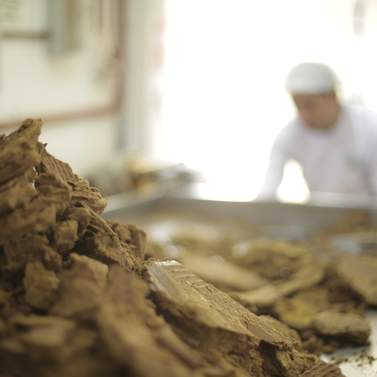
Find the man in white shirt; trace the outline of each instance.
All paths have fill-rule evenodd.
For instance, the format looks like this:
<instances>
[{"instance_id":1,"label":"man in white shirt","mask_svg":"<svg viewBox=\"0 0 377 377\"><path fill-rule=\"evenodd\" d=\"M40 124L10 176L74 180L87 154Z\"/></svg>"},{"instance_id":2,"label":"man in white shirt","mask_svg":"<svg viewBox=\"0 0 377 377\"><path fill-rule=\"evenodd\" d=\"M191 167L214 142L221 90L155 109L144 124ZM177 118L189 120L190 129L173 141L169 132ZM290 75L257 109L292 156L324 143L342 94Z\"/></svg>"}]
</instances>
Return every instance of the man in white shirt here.
<instances>
[{"instance_id":1,"label":"man in white shirt","mask_svg":"<svg viewBox=\"0 0 377 377\"><path fill-rule=\"evenodd\" d=\"M277 189L281 181L285 164L289 160L296 160L301 166L305 180L311 193L323 193L346 194L364 197L377 195L377 116L373 113L366 110L349 107L341 104L336 93L337 85L337 80L330 68L322 64L312 63L302 63L294 68L287 77L286 87L292 98L297 110L297 117L285 127L275 140L272 150L268 170L262 190L259 197L263 199L270 199L275 197Z\"/></svg>"}]
</instances>

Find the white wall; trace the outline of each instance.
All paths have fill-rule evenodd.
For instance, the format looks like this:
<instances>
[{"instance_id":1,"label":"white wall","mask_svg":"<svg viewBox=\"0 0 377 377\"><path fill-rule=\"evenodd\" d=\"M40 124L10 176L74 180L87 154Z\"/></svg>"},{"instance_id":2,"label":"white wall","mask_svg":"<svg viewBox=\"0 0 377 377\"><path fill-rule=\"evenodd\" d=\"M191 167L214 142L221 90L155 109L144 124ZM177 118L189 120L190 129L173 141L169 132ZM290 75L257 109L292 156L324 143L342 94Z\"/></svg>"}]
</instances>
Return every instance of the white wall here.
<instances>
[{"instance_id":1,"label":"white wall","mask_svg":"<svg viewBox=\"0 0 377 377\"><path fill-rule=\"evenodd\" d=\"M79 110L90 107L104 106L112 100L114 75L111 64L105 72L104 70L109 62L109 44L107 40L97 39L98 35L92 33L93 25L89 16L92 4L89 0L82 0L80 4L80 34L78 38L82 47L60 56L51 56L46 40L0 39L0 122L16 118L39 117L45 114L53 114ZM118 116L114 115L45 124L41 140L48 143L48 150L59 158L69 162L77 173L84 174L100 163L111 158L114 154L115 138ZM3 23L3 30L24 30L35 31L46 30L48 25L47 10L47 0L22 0L20 4L19 12L11 22Z\"/></svg>"},{"instance_id":2,"label":"white wall","mask_svg":"<svg viewBox=\"0 0 377 377\"><path fill-rule=\"evenodd\" d=\"M128 42L126 54L126 72L125 119L127 126L126 143L128 148L127 153L148 158L158 158L156 151L161 145L158 141L162 131L159 114L160 106L161 86L159 82L161 71L163 48L162 43L163 34L164 0L128 0L128 9L129 21L126 33Z\"/></svg>"}]
</instances>

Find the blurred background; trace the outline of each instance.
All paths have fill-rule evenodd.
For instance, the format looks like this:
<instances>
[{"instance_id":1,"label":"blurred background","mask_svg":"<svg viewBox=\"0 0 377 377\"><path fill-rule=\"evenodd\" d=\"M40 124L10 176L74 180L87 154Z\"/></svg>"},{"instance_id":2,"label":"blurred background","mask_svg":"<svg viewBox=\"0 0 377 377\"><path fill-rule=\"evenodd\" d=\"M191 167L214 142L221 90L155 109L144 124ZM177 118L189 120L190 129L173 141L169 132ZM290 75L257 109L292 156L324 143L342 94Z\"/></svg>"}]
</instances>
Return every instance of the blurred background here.
<instances>
[{"instance_id":1,"label":"blurred background","mask_svg":"<svg viewBox=\"0 0 377 377\"><path fill-rule=\"evenodd\" d=\"M341 78L343 101L377 110L376 80L377 0L287 0L283 1L223 0L0 0L0 133L9 133L27 117L41 117L44 123L42 140L48 143L49 152L69 163L77 173L88 178L110 196L127 190L148 191L159 183L197 181L196 190L203 195L234 200L253 200L260 190L268 162L271 145L276 135L294 115L294 109L284 87L285 77L292 66L303 61L316 61L329 64ZM283 181L279 189L279 198L284 201L305 201L309 194L298 166L292 162L286 167Z\"/></svg>"}]
</instances>

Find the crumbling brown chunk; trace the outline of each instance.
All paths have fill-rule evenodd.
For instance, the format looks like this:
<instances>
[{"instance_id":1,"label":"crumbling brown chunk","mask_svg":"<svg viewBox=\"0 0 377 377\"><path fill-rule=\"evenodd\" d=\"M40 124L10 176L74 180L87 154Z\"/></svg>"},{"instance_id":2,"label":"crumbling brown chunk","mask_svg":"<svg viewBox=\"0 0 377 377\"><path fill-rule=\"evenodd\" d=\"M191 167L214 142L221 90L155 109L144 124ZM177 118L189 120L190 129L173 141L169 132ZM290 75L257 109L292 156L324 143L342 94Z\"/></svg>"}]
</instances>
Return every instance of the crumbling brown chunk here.
<instances>
[{"instance_id":1,"label":"crumbling brown chunk","mask_svg":"<svg viewBox=\"0 0 377 377\"><path fill-rule=\"evenodd\" d=\"M0 151L0 183L3 183L17 176L22 174L39 163L41 158L41 152L42 148L38 141L41 130L41 120L26 119L19 129L7 137L2 139Z\"/></svg>"},{"instance_id":2,"label":"crumbling brown chunk","mask_svg":"<svg viewBox=\"0 0 377 377\"><path fill-rule=\"evenodd\" d=\"M85 360L85 355L92 350L96 340L96 336L92 331L87 328L79 327L75 322L55 316L18 315L11 319L8 325L8 336L0 341L0 368L19 376L46 377L51 375L72 377L75 376L89 376L87 369L85 374L79 373L81 364L80 360ZM79 367L75 374L67 373L69 368L65 365L75 361L79 362L74 366ZM97 368L102 369L100 364L96 362Z\"/></svg>"},{"instance_id":3,"label":"crumbling brown chunk","mask_svg":"<svg viewBox=\"0 0 377 377\"><path fill-rule=\"evenodd\" d=\"M101 213L106 205L106 201L96 188L90 187L88 182L75 175L69 165L57 159L45 152L44 152L40 169L41 172L53 175L53 176L71 187L72 195L72 204L76 205L77 204L86 205L96 212Z\"/></svg>"},{"instance_id":4,"label":"crumbling brown chunk","mask_svg":"<svg viewBox=\"0 0 377 377\"><path fill-rule=\"evenodd\" d=\"M285 281L266 284L261 287L245 292L233 292L232 296L250 309L259 310L263 312L268 310L272 313L272 308L280 300L298 291L306 289L316 285L322 281L325 275L325 265L319 262L314 258L306 263Z\"/></svg>"},{"instance_id":5,"label":"crumbling brown chunk","mask_svg":"<svg viewBox=\"0 0 377 377\"><path fill-rule=\"evenodd\" d=\"M287 296L299 291L315 286L322 282L325 277L326 269L326 264L322 262L315 257L308 257L310 258L305 258L305 262L285 281L276 284L278 290L283 296Z\"/></svg>"},{"instance_id":6,"label":"crumbling brown chunk","mask_svg":"<svg viewBox=\"0 0 377 377\"><path fill-rule=\"evenodd\" d=\"M368 336L361 336L355 339L355 337L339 336L336 321L330 321L330 319L344 316L348 318L359 318L362 312L362 308L359 301L353 297L352 293L348 288L348 295L341 291L342 286L338 286L339 283L335 278L334 281L327 281L326 285L312 287L312 288L300 291L290 297L283 298L278 300L271 310L275 316L285 323L299 331L304 347L311 352L316 353L327 352L331 352L339 348L352 344L360 345L361 344L366 345L368 341ZM318 325L317 318L321 318L323 312L332 314L326 314L329 319L326 331L320 331L317 326ZM363 322L367 325L367 321ZM350 328L348 332L352 332Z\"/></svg>"},{"instance_id":7,"label":"crumbling brown chunk","mask_svg":"<svg viewBox=\"0 0 377 377\"><path fill-rule=\"evenodd\" d=\"M247 243L243 243L235 246L233 252L233 258L234 262L245 268L249 268L258 273L265 278L274 281L278 281L287 279L296 271L297 271L310 255L306 249L283 242L279 242L262 239Z\"/></svg>"},{"instance_id":8,"label":"crumbling brown chunk","mask_svg":"<svg viewBox=\"0 0 377 377\"><path fill-rule=\"evenodd\" d=\"M365 345L368 341L370 333L370 327L366 319L358 315L350 313L344 313L325 311L316 315L313 321L314 329L320 334L325 336L334 337L349 343L357 345Z\"/></svg>"},{"instance_id":9,"label":"crumbling brown chunk","mask_svg":"<svg viewBox=\"0 0 377 377\"><path fill-rule=\"evenodd\" d=\"M41 262L31 262L26 265L24 281L25 291L25 301L33 307L33 308L47 310L53 303L55 299L59 284L59 280L54 272L46 269Z\"/></svg>"},{"instance_id":10,"label":"crumbling brown chunk","mask_svg":"<svg viewBox=\"0 0 377 377\"><path fill-rule=\"evenodd\" d=\"M39 195L23 207L18 208L5 216L0 216L0 241L9 237L21 236L26 233L33 231L46 232L49 227L55 223L57 214L63 210L68 205L70 196L68 187L64 184L55 180L52 176L44 175L40 175L35 183Z\"/></svg>"},{"instance_id":11,"label":"crumbling brown chunk","mask_svg":"<svg viewBox=\"0 0 377 377\"><path fill-rule=\"evenodd\" d=\"M275 307L275 311L277 314L278 318L291 327L298 330L302 330L310 328L314 317L318 310L315 305L315 303L310 304L309 302L298 300L300 299L289 299L287 300L283 300L278 302Z\"/></svg>"},{"instance_id":12,"label":"crumbling brown chunk","mask_svg":"<svg viewBox=\"0 0 377 377\"><path fill-rule=\"evenodd\" d=\"M67 253L73 249L78 239L78 229L79 225L77 221L73 220L68 220L57 223L53 230L54 234L54 240L55 246L58 252L63 254Z\"/></svg>"},{"instance_id":13,"label":"crumbling brown chunk","mask_svg":"<svg viewBox=\"0 0 377 377\"><path fill-rule=\"evenodd\" d=\"M366 255L359 256L346 256L342 257L337 265L337 272L354 291L361 295L368 304L376 306L377 304L377 257Z\"/></svg>"},{"instance_id":14,"label":"crumbling brown chunk","mask_svg":"<svg viewBox=\"0 0 377 377\"><path fill-rule=\"evenodd\" d=\"M81 180L74 184L72 194L72 203L77 204L88 205L91 209L97 213L102 213L106 205L106 200L102 196L96 188L90 187L88 181Z\"/></svg>"},{"instance_id":15,"label":"crumbling brown chunk","mask_svg":"<svg viewBox=\"0 0 377 377\"><path fill-rule=\"evenodd\" d=\"M25 172L21 175L13 178L5 183L0 184L0 214L6 213L11 211L17 208L17 207L24 206L32 200L36 196L37 192L35 188L33 183L36 175L33 169Z\"/></svg>"},{"instance_id":16,"label":"crumbling brown chunk","mask_svg":"<svg viewBox=\"0 0 377 377\"><path fill-rule=\"evenodd\" d=\"M19 315L10 320L10 325L15 335L14 338L18 340L18 347L36 347L35 351L39 352L38 347L43 348L50 349L54 347L62 347L76 328L75 323L69 320L53 316ZM16 346L16 342L13 344L7 341L1 345L5 348L11 349Z\"/></svg>"},{"instance_id":17,"label":"crumbling brown chunk","mask_svg":"<svg viewBox=\"0 0 377 377\"><path fill-rule=\"evenodd\" d=\"M9 237L3 245L5 257L5 263L4 267L11 271L22 270L28 262L37 261L42 261L48 268L56 271L60 269L62 265L61 256L50 246L46 236L35 232L30 232L19 237Z\"/></svg>"},{"instance_id":18,"label":"crumbling brown chunk","mask_svg":"<svg viewBox=\"0 0 377 377\"><path fill-rule=\"evenodd\" d=\"M59 275L61 282L60 294L56 303L51 312L57 315L64 316L91 316L91 311L97 307L101 300L106 284L108 268L105 264L87 257L72 253L70 256L72 264L70 268L62 271Z\"/></svg>"},{"instance_id":19,"label":"crumbling brown chunk","mask_svg":"<svg viewBox=\"0 0 377 377\"><path fill-rule=\"evenodd\" d=\"M91 219L86 232L84 235L79 248L86 254L107 264L117 264L130 270L136 268L136 261L133 255L132 250L129 245L122 243L116 233L112 229L110 225L102 218L92 210L91 215Z\"/></svg>"},{"instance_id":20,"label":"crumbling brown chunk","mask_svg":"<svg viewBox=\"0 0 377 377\"><path fill-rule=\"evenodd\" d=\"M134 252L139 258L144 259L147 247L146 242L146 236L145 232L134 225L126 224L122 224L114 222L110 222L111 226L113 230L118 236L121 241L132 247Z\"/></svg>"},{"instance_id":21,"label":"crumbling brown chunk","mask_svg":"<svg viewBox=\"0 0 377 377\"><path fill-rule=\"evenodd\" d=\"M80 238L84 235L89 224L92 216L90 211L88 208L80 207L69 207L64 213L64 217L70 220L76 221L78 224L77 236Z\"/></svg>"},{"instance_id":22,"label":"crumbling brown chunk","mask_svg":"<svg viewBox=\"0 0 377 377\"><path fill-rule=\"evenodd\" d=\"M140 259L144 259L146 251L146 235L144 231L133 225L128 225L129 230L131 234L131 239L128 243L134 251L135 255L139 257Z\"/></svg>"},{"instance_id":23,"label":"crumbling brown chunk","mask_svg":"<svg viewBox=\"0 0 377 377\"><path fill-rule=\"evenodd\" d=\"M40 232L45 232L51 224L54 224L56 217L56 209L53 205L49 205L44 199L43 197L38 197L29 203L26 208L21 207L10 213L8 216L0 218L0 240L6 241L7 238L19 234L20 236L33 230Z\"/></svg>"},{"instance_id":24,"label":"crumbling brown chunk","mask_svg":"<svg viewBox=\"0 0 377 377\"><path fill-rule=\"evenodd\" d=\"M311 328L314 319L317 314L330 308L331 304L329 300L329 293L325 287L315 287L313 288L301 291L291 297L282 299L276 303L274 310L278 317L280 319L285 323L294 328L300 330Z\"/></svg>"}]
</instances>

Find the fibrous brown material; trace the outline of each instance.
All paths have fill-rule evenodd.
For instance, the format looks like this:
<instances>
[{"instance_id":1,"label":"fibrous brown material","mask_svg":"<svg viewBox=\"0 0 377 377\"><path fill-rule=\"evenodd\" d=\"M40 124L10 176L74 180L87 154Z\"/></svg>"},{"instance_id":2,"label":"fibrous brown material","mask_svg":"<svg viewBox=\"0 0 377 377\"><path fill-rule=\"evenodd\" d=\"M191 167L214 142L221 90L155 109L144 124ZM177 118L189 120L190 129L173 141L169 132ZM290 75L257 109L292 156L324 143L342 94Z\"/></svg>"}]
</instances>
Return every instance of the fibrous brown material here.
<instances>
[{"instance_id":1,"label":"fibrous brown material","mask_svg":"<svg viewBox=\"0 0 377 377\"><path fill-rule=\"evenodd\" d=\"M7 137L0 137L0 373L20 377L77 377L128 376L143 377L228 376L293 377L322 375L341 376L339 369L321 362L318 358L303 351L297 334L281 323L269 317L258 317L224 293L194 276L175 262L168 264L143 260L146 250L146 235L136 227L109 222L101 217L105 202L99 192L72 172L68 165L52 157L38 141L41 121L27 120L19 130ZM248 279L246 288L258 287L266 281L260 277ZM284 292L293 292L297 287L293 285L284 287Z\"/></svg>"}]
</instances>

